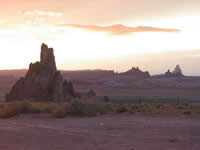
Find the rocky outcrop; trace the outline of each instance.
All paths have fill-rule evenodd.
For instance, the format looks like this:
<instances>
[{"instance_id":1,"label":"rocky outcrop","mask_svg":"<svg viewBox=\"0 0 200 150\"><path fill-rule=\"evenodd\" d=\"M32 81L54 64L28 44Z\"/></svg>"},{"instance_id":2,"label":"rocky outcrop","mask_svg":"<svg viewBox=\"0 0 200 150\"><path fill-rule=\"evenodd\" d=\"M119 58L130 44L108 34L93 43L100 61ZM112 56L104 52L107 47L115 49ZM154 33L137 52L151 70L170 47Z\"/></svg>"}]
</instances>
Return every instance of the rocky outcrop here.
<instances>
[{"instance_id":1,"label":"rocky outcrop","mask_svg":"<svg viewBox=\"0 0 200 150\"><path fill-rule=\"evenodd\" d=\"M177 76L183 76L182 70L181 69L179 65L176 65L175 70L174 68L173 74Z\"/></svg>"},{"instance_id":2,"label":"rocky outcrop","mask_svg":"<svg viewBox=\"0 0 200 150\"><path fill-rule=\"evenodd\" d=\"M171 71L168 69L167 72L165 72L164 76L169 77L171 77L173 75Z\"/></svg>"},{"instance_id":3,"label":"rocky outcrop","mask_svg":"<svg viewBox=\"0 0 200 150\"><path fill-rule=\"evenodd\" d=\"M29 69L27 73L24 78L20 78L16 83L8 94L7 93L6 99L7 101L22 100L26 99L35 100L40 100L44 101L48 100L57 101L62 101L75 96L75 93L71 82L68 82L64 80L60 72L58 71L57 70L55 60L54 51L52 48L48 48L48 46L44 44L42 44L41 49L40 62L37 62L33 64L32 63L29 65Z\"/></svg>"},{"instance_id":4,"label":"rocky outcrop","mask_svg":"<svg viewBox=\"0 0 200 150\"><path fill-rule=\"evenodd\" d=\"M149 78L150 76L149 72L147 71L144 72L142 71L137 67L132 67L131 69L126 72L120 73L120 75L131 76L137 78Z\"/></svg>"},{"instance_id":5,"label":"rocky outcrop","mask_svg":"<svg viewBox=\"0 0 200 150\"><path fill-rule=\"evenodd\" d=\"M179 65L176 65L176 66L173 72L172 73L169 69L167 70L169 71L165 72L164 77L183 77L184 76L181 69Z\"/></svg>"}]
</instances>

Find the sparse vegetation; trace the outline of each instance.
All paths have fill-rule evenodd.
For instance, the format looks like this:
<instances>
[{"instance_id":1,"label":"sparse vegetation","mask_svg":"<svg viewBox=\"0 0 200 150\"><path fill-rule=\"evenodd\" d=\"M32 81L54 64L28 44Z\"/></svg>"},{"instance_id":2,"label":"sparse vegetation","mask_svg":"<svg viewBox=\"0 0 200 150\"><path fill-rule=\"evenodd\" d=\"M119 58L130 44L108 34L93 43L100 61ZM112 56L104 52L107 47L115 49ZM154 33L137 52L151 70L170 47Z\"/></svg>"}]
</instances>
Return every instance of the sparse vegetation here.
<instances>
[{"instance_id":1,"label":"sparse vegetation","mask_svg":"<svg viewBox=\"0 0 200 150\"><path fill-rule=\"evenodd\" d=\"M30 102L26 101L21 101L23 102L17 102L16 105L19 112L20 113L31 113L32 109L32 104Z\"/></svg>"},{"instance_id":2,"label":"sparse vegetation","mask_svg":"<svg viewBox=\"0 0 200 150\"><path fill-rule=\"evenodd\" d=\"M60 105L56 105L52 111L51 113L53 117L58 118L64 118L67 114L67 109L66 105L64 105L58 104Z\"/></svg>"},{"instance_id":3,"label":"sparse vegetation","mask_svg":"<svg viewBox=\"0 0 200 150\"><path fill-rule=\"evenodd\" d=\"M185 107L185 106L181 104L177 104L176 107L178 109L184 109Z\"/></svg>"},{"instance_id":4,"label":"sparse vegetation","mask_svg":"<svg viewBox=\"0 0 200 150\"><path fill-rule=\"evenodd\" d=\"M120 113L128 112L128 108L124 105L120 105L117 110L117 111L115 112Z\"/></svg>"},{"instance_id":5,"label":"sparse vegetation","mask_svg":"<svg viewBox=\"0 0 200 150\"><path fill-rule=\"evenodd\" d=\"M148 104L143 104L139 105L139 107L135 110L138 112L151 112L153 110L153 106Z\"/></svg>"},{"instance_id":6,"label":"sparse vegetation","mask_svg":"<svg viewBox=\"0 0 200 150\"><path fill-rule=\"evenodd\" d=\"M14 103L10 104L7 104L4 108L0 110L0 118L8 118L16 116L18 113L19 115L19 110L16 104Z\"/></svg>"},{"instance_id":7,"label":"sparse vegetation","mask_svg":"<svg viewBox=\"0 0 200 150\"><path fill-rule=\"evenodd\" d=\"M184 115L191 115L193 113L190 111L186 111L185 110Z\"/></svg>"},{"instance_id":8,"label":"sparse vegetation","mask_svg":"<svg viewBox=\"0 0 200 150\"><path fill-rule=\"evenodd\" d=\"M179 104L143 104L115 103L105 102L107 103L101 102L98 98L81 97L83 98L76 98L69 102L39 102L23 101L17 102L3 103L4 107L0 109L0 118L7 118L15 116L18 114L42 113L47 113L56 118L62 118L68 115L70 116L87 117L91 117L108 113L122 113L126 112L133 113L139 112L137 113L144 112L158 112L160 113L165 111L172 110L182 111L183 114L187 115L191 115L193 109L199 110L200 106L199 104L191 104L187 103Z\"/></svg>"},{"instance_id":9,"label":"sparse vegetation","mask_svg":"<svg viewBox=\"0 0 200 150\"><path fill-rule=\"evenodd\" d=\"M95 102L89 102L77 101L73 101L70 108L70 115L75 116L86 116L90 117L102 114L105 114L106 112L106 108L104 104Z\"/></svg>"}]
</instances>

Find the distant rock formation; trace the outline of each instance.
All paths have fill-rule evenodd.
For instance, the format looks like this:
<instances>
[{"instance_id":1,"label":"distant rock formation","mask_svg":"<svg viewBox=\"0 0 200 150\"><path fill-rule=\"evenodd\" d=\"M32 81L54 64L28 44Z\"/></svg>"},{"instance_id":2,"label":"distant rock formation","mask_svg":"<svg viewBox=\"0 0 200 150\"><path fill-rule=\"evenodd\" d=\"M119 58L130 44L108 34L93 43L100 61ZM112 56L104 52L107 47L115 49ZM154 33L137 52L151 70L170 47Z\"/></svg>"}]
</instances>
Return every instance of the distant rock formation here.
<instances>
[{"instance_id":1,"label":"distant rock formation","mask_svg":"<svg viewBox=\"0 0 200 150\"><path fill-rule=\"evenodd\" d=\"M166 71L164 75L167 77L173 76L172 75L172 73L168 68L167 73Z\"/></svg>"},{"instance_id":2,"label":"distant rock formation","mask_svg":"<svg viewBox=\"0 0 200 150\"><path fill-rule=\"evenodd\" d=\"M149 78L150 76L149 72L148 71L144 72L142 71L137 67L132 67L131 69L126 72L120 73L120 75L124 75L131 76L138 78Z\"/></svg>"},{"instance_id":3,"label":"distant rock formation","mask_svg":"<svg viewBox=\"0 0 200 150\"><path fill-rule=\"evenodd\" d=\"M176 65L175 70L174 68L173 74L177 76L183 76L182 71L179 65Z\"/></svg>"},{"instance_id":4,"label":"distant rock formation","mask_svg":"<svg viewBox=\"0 0 200 150\"><path fill-rule=\"evenodd\" d=\"M165 72L164 76L167 77L183 77L184 76L181 69L179 65L176 65L176 66L173 72L172 73L169 69L167 72Z\"/></svg>"},{"instance_id":5,"label":"distant rock formation","mask_svg":"<svg viewBox=\"0 0 200 150\"><path fill-rule=\"evenodd\" d=\"M29 65L29 69L26 75L18 80L11 90L6 96L6 100L8 101L21 100L27 99L34 100L39 100L46 101L50 100L55 101L62 101L75 96L75 93L71 82L66 82L68 81L64 80L61 74L57 69L55 61L54 51L52 48L48 48L48 46L44 44L42 44L41 49L40 62L37 62L33 64L32 63Z\"/></svg>"}]
</instances>

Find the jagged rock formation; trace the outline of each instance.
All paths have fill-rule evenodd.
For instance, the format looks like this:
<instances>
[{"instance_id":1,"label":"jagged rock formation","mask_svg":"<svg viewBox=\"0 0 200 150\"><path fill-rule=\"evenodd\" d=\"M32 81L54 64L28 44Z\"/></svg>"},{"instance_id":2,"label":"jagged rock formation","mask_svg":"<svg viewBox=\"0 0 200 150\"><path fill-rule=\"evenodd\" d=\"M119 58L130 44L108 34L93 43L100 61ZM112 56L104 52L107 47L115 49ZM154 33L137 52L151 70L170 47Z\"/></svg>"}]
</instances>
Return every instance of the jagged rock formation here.
<instances>
[{"instance_id":1,"label":"jagged rock formation","mask_svg":"<svg viewBox=\"0 0 200 150\"><path fill-rule=\"evenodd\" d=\"M41 100L46 101L44 100L62 101L75 96L75 93L71 82L67 82L66 80L63 80L63 78L59 71L57 71L55 60L54 52L52 48L48 48L48 46L44 44L42 44L41 49L40 62L37 62L33 64L32 63L29 65L29 69L25 77L19 79L8 94L6 96L6 100L8 101L21 100L27 99L34 100Z\"/></svg>"},{"instance_id":2,"label":"jagged rock formation","mask_svg":"<svg viewBox=\"0 0 200 150\"><path fill-rule=\"evenodd\" d=\"M120 73L120 75L132 76L138 78L149 78L150 76L149 72L148 71L144 72L142 71L137 67L132 67L131 69L126 72Z\"/></svg>"},{"instance_id":3,"label":"jagged rock formation","mask_svg":"<svg viewBox=\"0 0 200 150\"><path fill-rule=\"evenodd\" d=\"M181 69L179 65L176 65L176 66L173 72L172 73L169 69L167 72L165 72L164 76L167 77L183 77L184 76Z\"/></svg>"}]
</instances>

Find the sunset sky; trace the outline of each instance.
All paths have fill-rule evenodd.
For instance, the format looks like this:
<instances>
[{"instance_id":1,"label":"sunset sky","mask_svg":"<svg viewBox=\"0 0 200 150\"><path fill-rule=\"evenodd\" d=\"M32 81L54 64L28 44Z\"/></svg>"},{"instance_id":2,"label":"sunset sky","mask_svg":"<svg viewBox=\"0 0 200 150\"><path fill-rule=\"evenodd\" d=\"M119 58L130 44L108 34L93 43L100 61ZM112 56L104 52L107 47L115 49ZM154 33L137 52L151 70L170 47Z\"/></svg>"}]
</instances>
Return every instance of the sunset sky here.
<instances>
[{"instance_id":1,"label":"sunset sky","mask_svg":"<svg viewBox=\"0 0 200 150\"><path fill-rule=\"evenodd\" d=\"M93 69L105 69L119 71L119 72L127 70L133 66L138 66L143 70L148 70L152 74L158 74L174 68L176 64L180 64L185 75L200 75L200 0L105 0L7 0L0 3L0 69L15 69L28 68L29 63L39 60L40 50L41 43L45 43L54 48L58 68L66 70Z\"/></svg>"}]
</instances>

